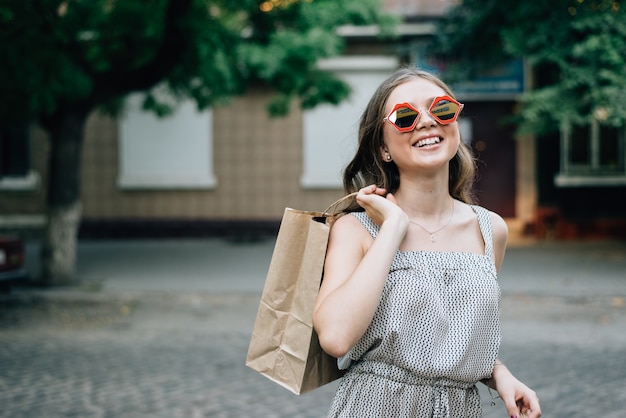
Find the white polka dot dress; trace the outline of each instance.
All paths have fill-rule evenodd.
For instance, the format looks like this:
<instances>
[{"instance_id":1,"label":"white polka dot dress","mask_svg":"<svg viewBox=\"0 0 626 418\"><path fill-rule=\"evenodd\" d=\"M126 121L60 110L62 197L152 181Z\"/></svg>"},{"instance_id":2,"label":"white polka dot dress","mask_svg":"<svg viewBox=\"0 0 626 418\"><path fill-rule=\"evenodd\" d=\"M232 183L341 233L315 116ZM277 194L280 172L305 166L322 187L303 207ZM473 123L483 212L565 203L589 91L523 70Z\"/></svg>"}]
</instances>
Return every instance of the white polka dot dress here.
<instances>
[{"instance_id":1,"label":"white polka dot dress","mask_svg":"<svg viewBox=\"0 0 626 418\"><path fill-rule=\"evenodd\" d=\"M482 416L479 396L475 383L490 376L498 353L501 338L499 319L500 292L493 255L491 221L489 212L481 206L471 206L477 215L485 246L485 254L417 251L396 253L374 318L364 335L339 363L342 368L350 367L338 387L327 417L379 418L383 417L450 418L474 418ZM351 214L357 217L374 238L380 229L363 211Z\"/></svg>"}]
</instances>

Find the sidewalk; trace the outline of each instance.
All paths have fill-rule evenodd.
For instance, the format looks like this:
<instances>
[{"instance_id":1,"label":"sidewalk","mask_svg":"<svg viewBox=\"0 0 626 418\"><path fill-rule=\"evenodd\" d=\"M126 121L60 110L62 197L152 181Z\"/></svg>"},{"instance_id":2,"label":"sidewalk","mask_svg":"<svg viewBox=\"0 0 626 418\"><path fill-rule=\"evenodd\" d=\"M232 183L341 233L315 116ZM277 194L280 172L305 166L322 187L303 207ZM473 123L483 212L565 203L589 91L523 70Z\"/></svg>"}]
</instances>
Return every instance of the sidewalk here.
<instances>
[{"instance_id":1,"label":"sidewalk","mask_svg":"<svg viewBox=\"0 0 626 418\"><path fill-rule=\"evenodd\" d=\"M0 418L64 418L70 416L89 418L178 418L199 417L222 418L323 418L338 382L298 397L245 366L244 362L259 300L273 249L273 240L251 243L232 243L218 239L172 241L80 241L77 271L82 286L57 289L24 289L3 297L0 312ZM502 293L502 333L501 358L520 380L530 385L540 396L544 416L553 418L626 417L626 333L626 242L556 243L558 242L511 244L499 277ZM498 418L506 414L500 399L493 402L483 385L479 385L484 418ZM30 244L29 268L38 268L37 245Z\"/></svg>"},{"instance_id":2,"label":"sidewalk","mask_svg":"<svg viewBox=\"0 0 626 418\"><path fill-rule=\"evenodd\" d=\"M261 293L272 254L274 243L273 239L249 243L235 243L217 239L197 240L139 240L117 241L80 241L78 246L77 275L82 282L92 283L106 292L134 292L149 291L231 293L235 292ZM509 246L499 277L503 295L520 293L537 295L578 296L592 295L603 296L626 296L626 242L612 241L586 242L542 242L514 243ZM38 244L28 245L29 253L27 267L33 274L39 267Z\"/></svg>"}]
</instances>

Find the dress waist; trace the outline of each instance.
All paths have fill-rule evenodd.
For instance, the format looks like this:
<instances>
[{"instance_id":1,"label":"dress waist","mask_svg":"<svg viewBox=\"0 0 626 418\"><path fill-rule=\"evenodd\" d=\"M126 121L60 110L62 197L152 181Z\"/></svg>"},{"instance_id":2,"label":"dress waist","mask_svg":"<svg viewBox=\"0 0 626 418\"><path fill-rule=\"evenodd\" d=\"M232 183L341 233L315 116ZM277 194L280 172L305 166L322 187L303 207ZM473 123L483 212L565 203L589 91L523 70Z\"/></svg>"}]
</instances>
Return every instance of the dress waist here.
<instances>
[{"instance_id":1,"label":"dress waist","mask_svg":"<svg viewBox=\"0 0 626 418\"><path fill-rule=\"evenodd\" d=\"M479 405L480 401L478 390L475 383L467 382L457 381L443 377L431 378L417 375L409 370L390 364L378 361L362 360L351 367L348 372L348 375L371 374L404 384L430 387L432 391L432 399L431 401L433 418L450 418L450 402L449 393L451 389L466 390L467 401Z\"/></svg>"},{"instance_id":2,"label":"dress waist","mask_svg":"<svg viewBox=\"0 0 626 418\"><path fill-rule=\"evenodd\" d=\"M466 382L458 381L443 377L431 378L417 375L410 370L391 364L383 362L368 360L363 360L351 366L349 373L357 373L372 374L405 384L445 388L470 389L475 386L475 382Z\"/></svg>"}]
</instances>

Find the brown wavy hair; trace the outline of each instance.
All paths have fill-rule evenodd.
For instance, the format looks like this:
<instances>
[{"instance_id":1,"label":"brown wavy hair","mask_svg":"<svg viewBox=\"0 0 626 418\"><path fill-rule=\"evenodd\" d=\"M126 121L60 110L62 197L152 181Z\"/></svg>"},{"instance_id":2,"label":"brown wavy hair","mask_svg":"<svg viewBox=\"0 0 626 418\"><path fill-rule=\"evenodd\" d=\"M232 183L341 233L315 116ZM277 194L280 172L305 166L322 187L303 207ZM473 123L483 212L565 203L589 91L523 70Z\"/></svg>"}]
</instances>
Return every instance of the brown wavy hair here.
<instances>
[{"instance_id":1,"label":"brown wavy hair","mask_svg":"<svg viewBox=\"0 0 626 418\"><path fill-rule=\"evenodd\" d=\"M354 192L370 184L375 184L393 194L399 188L400 182L399 172L395 163L383 161L380 150L383 145L383 121L387 99L393 90L398 86L415 78L422 78L431 82L440 87L451 97L455 97L449 87L441 80L433 74L411 67L404 67L396 71L382 83L374 93L360 119L358 138L358 149L352 161L346 166L343 176L344 189L346 193ZM474 204L473 187L476 176L476 161L470 149L464 142L460 140L460 145L449 165L449 192L452 197L469 204Z\"/></svg>"}]
</instances>

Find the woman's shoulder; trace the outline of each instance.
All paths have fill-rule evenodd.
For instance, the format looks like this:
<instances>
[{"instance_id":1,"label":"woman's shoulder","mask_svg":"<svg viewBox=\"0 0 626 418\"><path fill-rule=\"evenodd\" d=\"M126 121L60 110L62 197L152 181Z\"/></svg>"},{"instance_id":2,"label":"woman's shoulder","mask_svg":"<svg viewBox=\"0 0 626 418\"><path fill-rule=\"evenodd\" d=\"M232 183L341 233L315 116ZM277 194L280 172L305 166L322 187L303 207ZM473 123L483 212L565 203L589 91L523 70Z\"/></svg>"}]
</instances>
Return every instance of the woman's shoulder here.
<instances>
[{"instance_id":1,"label":"woman's shoulder","mask_svg":"<svg viewBox=\"0 0 626 418\"><path fill-rule=\"evenodd\" d=\"M497 213L486 208L482 206L474 204L468 204L467 207L471 209L475 214L475 216L480 216L478 212L482 212L487 218L490 222L493 239L494 246L500 246L505 247L508 237L508 226L506 222L502 216Z\"/></svg>"},{"instance_id":2,"label":"woman's shoulder","mask_svg":"<svg viewBox=\"0 0 626 418\"><path fill-rule=\"evenodd\" d=\"M494 260L497 272L499 270L503 261L508 239L508 225L502 216L495 212L481 207L484 212L490 221L491 225L491 229ZM478 206L474 206L474 208Z\"/></svg>"},{"instance_id":3,"label":"woman's shoulder","mask_svg":"<svg viewBox=\"0 0 626 418\"><path fill-rule=\"evenodd\" d=\"M502 216L495 212L487 209L485 209L489 215L491 222L491 226L494 240L494 244L500 243L505 245L508 237L508 226L506 222Z\"/></svg>"},{"instance_id":4,"label":"woman's shoulder","mask_svg":"<svg viewBox=\"0 0 626 418\"><path fill-rule=\"evenodd\" d=\"M339 217L333 222L331 230L331 235L341 235L347 238L371 237L365 225L368 223L369 218L365 212L348 212Z\"/></svg>"},{"instance_id":5,"label":"woman's shoulder","mask_svg":"<svg viewBox=\"0 0 626 418\"><path fill-rule=\"evenodd\" d=\"M467 207L470 208L477 214L482 211L484 214L488 215L492 225L492 227L497 228L503 228L508 229L505 221L503 217L497 213L491 210L477 204L467 204Z\"/></svg>"},{"instance_id":6,"label":"woman's shoulder","mask_svg":"<svg viewBox=\"0 0 626 418\"><path fill-rule=\"evenodd\" d=\"M360 230L364 229L363 223L366 222L367 216L364 212L347 212L336 218L332 225L332 229L339 230L344 230L348 231L353 230Z\"/></svg>"}]
</instances>

